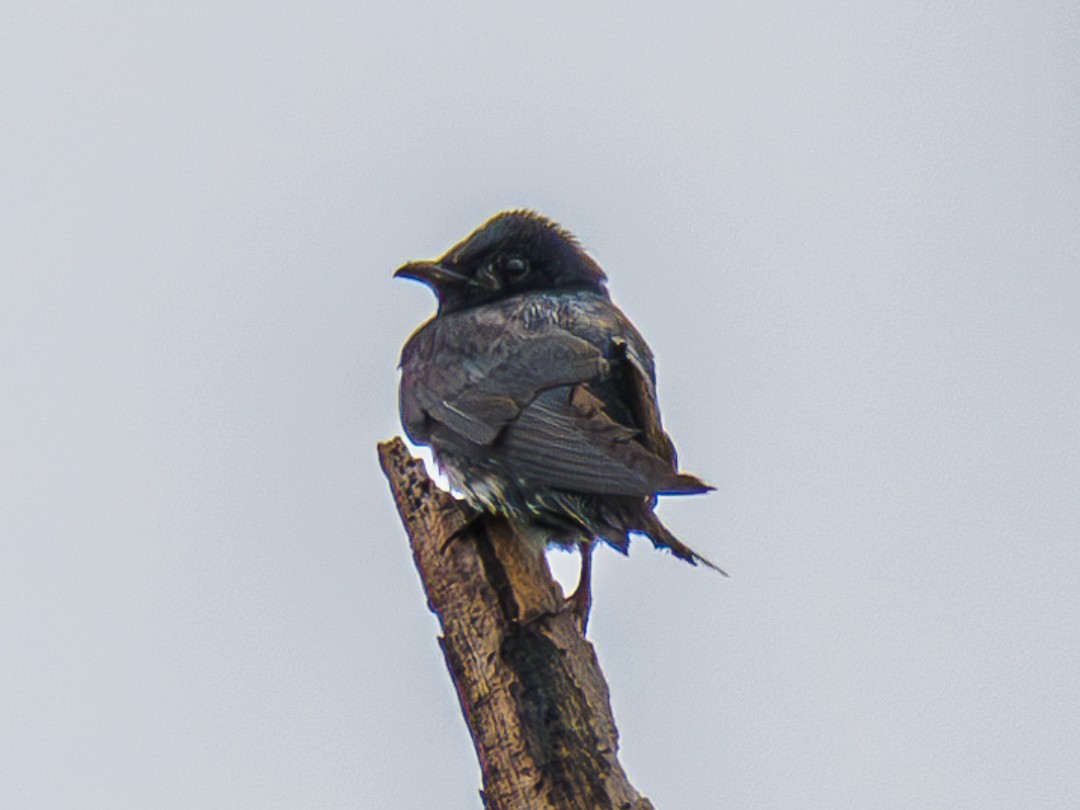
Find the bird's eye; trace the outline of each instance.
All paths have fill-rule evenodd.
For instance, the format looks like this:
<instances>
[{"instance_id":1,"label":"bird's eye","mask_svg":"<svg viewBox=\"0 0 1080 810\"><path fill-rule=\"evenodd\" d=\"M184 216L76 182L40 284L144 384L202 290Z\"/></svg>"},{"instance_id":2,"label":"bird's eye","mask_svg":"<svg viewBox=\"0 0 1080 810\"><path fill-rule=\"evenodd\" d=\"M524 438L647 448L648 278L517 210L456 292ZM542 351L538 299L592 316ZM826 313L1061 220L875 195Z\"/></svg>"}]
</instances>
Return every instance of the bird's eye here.
<instances>
[{"instance_id":1,"label":"bird's eye","mask_svg":"<svg viewBox=\"0 0 1080 810\"><path fill-rule=\"evenodd\" d=\"M512 256L505 260L503 267L506 273L512 278L521 278L529 271L529 264L527 260L519 256Z\"/></svg>"}]
</instances>

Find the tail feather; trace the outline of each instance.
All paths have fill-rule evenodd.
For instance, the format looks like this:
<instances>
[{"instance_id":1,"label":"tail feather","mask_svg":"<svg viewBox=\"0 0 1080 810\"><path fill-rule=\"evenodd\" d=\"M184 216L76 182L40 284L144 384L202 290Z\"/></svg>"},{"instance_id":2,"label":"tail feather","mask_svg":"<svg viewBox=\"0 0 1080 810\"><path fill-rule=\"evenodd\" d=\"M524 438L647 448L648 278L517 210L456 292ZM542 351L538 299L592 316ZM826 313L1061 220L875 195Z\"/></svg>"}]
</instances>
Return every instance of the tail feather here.
<instances>
[{"instance_id":1,"label":"tail feather","mask_svg":"<svg viewBox=\"0 0 1080 810\"><path fill-rule=\"evenodd\" d=\"M694 551L672 534L653 512L648 512L642 531L647 534L657 549L669 549L673 555L694 565L701 564L716 571L725 577L730 576L724 570L703 556Z\"/></svg>"},{"instance_id":2,"label":"tail feather","mask_svg":"<svg viewBox=\"0 0 1080 810\"><path fill-rule=\"evenodd\" d=\"M699 494L716 490L713 486L709 485L693 474L685 473L675 473L669 481L665 483L663 489L658 490L656 494L663 495L680 495Z\"/></svg>"}]
</instances>

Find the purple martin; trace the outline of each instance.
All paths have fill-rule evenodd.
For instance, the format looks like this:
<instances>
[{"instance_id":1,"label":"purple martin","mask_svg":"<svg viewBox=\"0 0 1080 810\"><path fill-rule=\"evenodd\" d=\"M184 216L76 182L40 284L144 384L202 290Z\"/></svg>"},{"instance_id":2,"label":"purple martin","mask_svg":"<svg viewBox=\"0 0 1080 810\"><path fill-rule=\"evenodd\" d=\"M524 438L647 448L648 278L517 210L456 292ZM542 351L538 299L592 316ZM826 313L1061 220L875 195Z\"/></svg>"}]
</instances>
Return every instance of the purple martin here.
<instances>
[{"instance_id":1,"label":"purple martin","mask_svg":"<svg viewBox=\"0 0 1080 810\"><path fill-rule=\"evenodd\" d=\"M675 450L660 421L652 352L633 324L610 300L603 271L571 234L545 216L524 209L497 214L437 259L407 262L393 274L428 284L438 298L438 312L411 335L401 352L400 417L411 441L429 446L451 484L475 511L507 518L525 539L581 549L581 578L569 602L585 628L591 600L591 551L599 539L627 554L630 534L639 533L689 563L717 567L676 538L653 512L658 495L697 494L713 489L697 477L678 471Z\"/></svg>"}]
</instances>

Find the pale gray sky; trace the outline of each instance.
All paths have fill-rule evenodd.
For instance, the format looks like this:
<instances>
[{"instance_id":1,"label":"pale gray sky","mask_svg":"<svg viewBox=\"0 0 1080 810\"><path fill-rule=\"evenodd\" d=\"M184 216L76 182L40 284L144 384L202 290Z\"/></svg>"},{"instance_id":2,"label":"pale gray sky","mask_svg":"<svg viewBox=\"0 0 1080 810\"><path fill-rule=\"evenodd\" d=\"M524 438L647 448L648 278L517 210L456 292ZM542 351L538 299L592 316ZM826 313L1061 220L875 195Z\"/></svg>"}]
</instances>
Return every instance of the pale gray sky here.
<instances>
[{"instance_id":1,"label":"pale gray sky","mask_svg":"<svg viewBox=\"0 0 1080 810\"><path fill-rule=\"evenodd\" d=\"M598 552L592 636L612 689L625 767L660 809L1080 807L1080 21L1076 3L963 3L919 10L881 3L810 4L778 1L633 7L622 3L7 4L0 33L0 352L5 407L0 432L0 803L4 808L477 808L478 771L396 515L377 467L373 443L397 432L395 365L400 344L434 305L422 286L390 280L399 262L439 252L501 207L533 206L575 230L608 271L614 297L648 337L658 357L661 403L684 466L716 484L717 494L664 502L660 513L676 533L733 574L727 581L635 544L631 558Z\"/></svg>"}]
</instances>

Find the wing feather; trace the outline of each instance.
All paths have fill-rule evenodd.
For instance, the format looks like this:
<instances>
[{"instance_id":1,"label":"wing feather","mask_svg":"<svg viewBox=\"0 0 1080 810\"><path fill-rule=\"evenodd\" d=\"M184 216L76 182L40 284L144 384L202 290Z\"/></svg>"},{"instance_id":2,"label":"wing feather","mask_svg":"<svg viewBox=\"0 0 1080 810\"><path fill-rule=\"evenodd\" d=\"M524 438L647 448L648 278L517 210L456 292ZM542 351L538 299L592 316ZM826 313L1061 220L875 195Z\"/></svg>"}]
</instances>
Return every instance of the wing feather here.
<instances>
[{"instance_id":1,"label":"wing feather","mask_svg":"<svg viewBox=\"0 0 1080 810\"><path fill-rule=\"evenodd\" d=\"M574 492L631 496L702 492L711 488L692 475L677 473L673 447L660 425L648 348L629 324L619 324L629 330L626 338L585 331L588 339L557 325L530 333L507 327L486 354L470 353L468 363L439 364L437 346L447 344L433 332L403 364L402 417L413 435L462 456L496 463L503 473L533 486Z\"/></svg>"},{"instance_id":2,"label":"wing feather","mask_svg":"<svg viewBox=\"0 0 1080 810\"><path fill-rule=\"evenodd\" d=\"M678 474L668 461L654 454L637 441L640 432L613 421L603 410L601 401L581 385L556 388L541 393L502 434L491 450L514 474L531 483L584 493L636 496L649 496L659 492L679 492L704 491L709 488L694 477Z\"/></svg>"},{"instance_id":3,"label":"wing feather","mask_svg":"<svg viewBox=\"0 0 1080 810\"><path fill-rule=\"evenodd\" d=\"M607 362L600 351L590 343L567 332L557 332L521 341L512 353L481 376L470 380L464 388L450 397L431 402L427 409L431 416L473 443L483 445L491 444L505 426L518 417L522 410L543 390L592 379L604 373L607 368Z\"/></svg>"}]
</instances>

